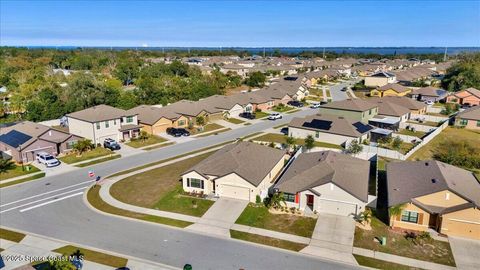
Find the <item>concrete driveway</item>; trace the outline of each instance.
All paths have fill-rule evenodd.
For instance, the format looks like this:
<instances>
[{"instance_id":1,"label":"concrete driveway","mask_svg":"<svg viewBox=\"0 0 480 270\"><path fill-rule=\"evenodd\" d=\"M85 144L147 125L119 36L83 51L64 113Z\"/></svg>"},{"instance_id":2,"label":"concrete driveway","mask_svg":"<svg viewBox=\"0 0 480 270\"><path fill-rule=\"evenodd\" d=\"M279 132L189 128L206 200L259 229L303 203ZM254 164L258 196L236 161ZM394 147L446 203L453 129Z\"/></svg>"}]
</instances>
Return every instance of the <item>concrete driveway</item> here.
<instances>
[{"instance_id":1,"label":"concrete driveway","mask_svg":"<svg viewBox=\"0 0 480 270\"><path fill-rule=\"evenodd\" d=\"M349 264L358 265L352 254L354 233L355 231L355 222L351 217L347 217L328 214L319 214L310 245L300 251L300 252L312 255L326 257Z\"/></svg>"},{"instance_id":2,"label":"concrete driveway","mask_svg":"<svg viewBox=\"0 0 480 270\"><path fill-rule=\"evenodd\" d=\"M476 270L480 269L480 241L454 237L448 237L453 255L458 269L467 270Z\"/></svg>"},{"instance_id":3,"label":"concrete driveway","mask_svg":"<svg viewBox=\"0 0 480 270\"><path fill-rule=\"evenodd\" d=\"M201 218L200 221L186 228L191 230L205 232L212 234L230 237L230 229L235 222L248 204L248 201L222 197L217 200Z\"/></svg>"}]
</instances>

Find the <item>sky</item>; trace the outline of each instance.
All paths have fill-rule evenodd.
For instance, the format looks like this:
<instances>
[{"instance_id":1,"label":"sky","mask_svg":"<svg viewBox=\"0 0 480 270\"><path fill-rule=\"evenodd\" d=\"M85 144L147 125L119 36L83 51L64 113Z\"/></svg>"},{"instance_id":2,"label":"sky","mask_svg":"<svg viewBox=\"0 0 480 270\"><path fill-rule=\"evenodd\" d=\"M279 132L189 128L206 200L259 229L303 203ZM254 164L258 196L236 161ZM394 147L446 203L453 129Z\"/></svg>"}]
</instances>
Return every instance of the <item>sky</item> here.
<instances>
[{"instance_id":1,"label":"sky","mask_svg":"<svg viewBox=\"0 0 480 270\"><path fill-rule=\"evenodd\" d=\"M94 1L25 1L0 0L0 45L5 46L132 46L167 47L171 46L188 47L349 47L427 46L480 46L480 0L458 1L399 1L393 0L361 1Z\"/></svg>"}]
</instances>

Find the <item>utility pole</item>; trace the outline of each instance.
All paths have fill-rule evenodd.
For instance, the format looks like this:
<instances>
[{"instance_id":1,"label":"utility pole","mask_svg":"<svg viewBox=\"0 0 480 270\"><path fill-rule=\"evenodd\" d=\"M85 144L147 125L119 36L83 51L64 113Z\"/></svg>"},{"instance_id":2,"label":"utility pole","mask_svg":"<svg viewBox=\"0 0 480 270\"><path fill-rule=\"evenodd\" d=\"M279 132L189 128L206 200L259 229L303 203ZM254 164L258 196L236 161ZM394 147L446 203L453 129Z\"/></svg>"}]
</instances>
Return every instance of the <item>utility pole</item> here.
<instances>
[{"instance_id":1,"label":"utility pole","mask_svg":"<svg viewBox=\"0 0 480 270\"><path fill-rule=\"evenodd\" d=\"M325 46L323 49L323 59L325 59Z\"/></svg>"},{"instance_id":2,"label":"utility pole","mask_svg":"<svg viewBox=\"0 0 480 270\"><path fill-rule=\"evenodd\" d=\"M264 46L263 51L263 57L264 59L266 55L266 51Z\"/></svg>"},{"instance_id":3,"label":"utility pole","mask_svg":"<svg viewBox=\"0 0 480 270\"><path fill-rule=\"evenodd\" d=\"M446 61L447 59L447 47L445 47L445 49L443 61Z\"/></svg>"}]
</instances>

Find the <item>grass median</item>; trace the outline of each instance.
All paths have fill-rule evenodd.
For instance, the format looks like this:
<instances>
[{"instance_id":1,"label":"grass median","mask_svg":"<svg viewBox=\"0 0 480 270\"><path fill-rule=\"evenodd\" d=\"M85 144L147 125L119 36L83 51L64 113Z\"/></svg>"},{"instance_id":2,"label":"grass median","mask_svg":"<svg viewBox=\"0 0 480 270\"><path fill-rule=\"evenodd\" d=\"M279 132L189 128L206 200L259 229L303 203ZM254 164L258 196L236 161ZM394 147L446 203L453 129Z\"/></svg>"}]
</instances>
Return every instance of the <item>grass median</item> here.
<instances>
[{"instance_id":1,"label":"grass median","mask_svg":"<svg viewBox=\"0 0 480 270\"><path fill-rule=\"evenodd\" d=\"M295 251L300 251L308 245L303 244L275 238L258 235L234 230L230 230L230 234L232 238L247 241L256 243L269 246Z\"/></svg>"},{"instance_id":2,"label":"grass median","mask_svg":"<svg viewBox=\"0 0 480 270\"><path fill-rule=\"evenodd\" d=\"M0 238L3 239L18 243L26 236L25 234L9 230L1 228L0 229Z\"/></svg>"},{"instance_id":3,"label":"grass median","mask_svg":"<svg viewBox=\"0 0 480 270\"><path fill-rule=\"evenodd\" d=\"M85 167L93 165L104 162L120 158L122 156L118 154L117 155L113 155L103 158L88 162L75 165L77 167Z\"/></svg>"},{"instance_id":4,"label":"grass median","mask_svg":"<svg viewBox=\"0 0 480 270\"><path fill-rule=\"evenodd\" d=\"M128 259L104 253L74 246L72 245L68 245L54 250L53 251L64 255L69 256L73 254L78 250L83 254L85 260L117 268L125 267L127 265Z\"/></svg>"},{"instance_id":5,"label":"grass median","mask_svg":"<svg viewBox=\"0 0 480 270\"><path fill-rule=\"evenodd\" d=\"M43 172L42 172L29 177L24 178L17 180L4 183L0 184L0 188L2 188L15 185L18 184L30 181L45 177L46 174Z\"/></svg>"},{"instance_id":6,"label":"grass median","mask_svg":"<svg viewBox=\"0 0 480 270\"><path fill-rule=\"evenodd\" d=\"M412 267L395 263L385 261L359 255L352 255L354 256L359 265L377 269L383 269L388 270L392 269L399 270L420 270L420 268Z\"/></svg>"}]
</instances>

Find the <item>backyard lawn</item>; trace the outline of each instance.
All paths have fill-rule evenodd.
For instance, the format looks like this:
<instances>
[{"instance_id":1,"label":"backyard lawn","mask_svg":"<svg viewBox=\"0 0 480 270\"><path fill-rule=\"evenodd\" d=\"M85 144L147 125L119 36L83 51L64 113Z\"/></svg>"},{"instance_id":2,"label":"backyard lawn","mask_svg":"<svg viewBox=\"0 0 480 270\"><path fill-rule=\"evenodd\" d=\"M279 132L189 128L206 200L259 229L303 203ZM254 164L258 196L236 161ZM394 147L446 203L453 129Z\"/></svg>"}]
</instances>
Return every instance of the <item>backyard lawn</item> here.
<instances>
[{"instance_id":1,"label":"backyard lawn","mask_svg":"<svg viewBox=\"0 0 480 270\"><path fill-rule=\"evenodd\" d=\"M390 145L392 144L382 144L381 147L392 150L400 152L402 154L406 154L409 150L413 148L415 146L411 143L405 142L402 142L399 149L392 149L394 148Z\"/></svg>"},{"instance_id":2,"label":"backyard lawn","mask_svg":"<svg viewBox=\"0 0 480 270\"><path fill-rule=\"evenodd\" d=\"M293 234L305 237L311 237L317 220L314 218L307 217L290 214L271 214L266 207L262 205L249 204L245 209L235 223L255 227L291 234Z\"/></svg>"},{"instance_id":3,"label":"backyard lawn","mask_svg":"<svg viewBox=\"0 0 480 270\"><path fill-rule=\"evenodd\" d=\"M108 149L101 147L96 147L96 148L87 152L83 152L81 156L77 156L77 153L72 153L65 156L58 158L63 162L69 164L76 163L78 162L87 160L104 156L108 155L115 154L114 152Z\"/></svg>"},{"instance_id":4,"label":"backyard lawn","mask_svg":"<svg viewBox=\"0 0 480 270\"><path fill-rule=\"evenodd\" d=\"M455 266L455 262L448 242L445 242L431 239L415 240L408 240L403 232L393 231L385 224L375 217L372 217L371 221L372 231L365 230L355 227L354 246L358 247L406 257L452 266ZM375 240L375 239L381 237L387 237L387 243L384 247Z\"/></svg>"},{"instance_id":5,"label":"backyard lawn","mask_svg":"<svg viewBox=\"0 0 480 270\"><path fill-rule=\"evenodd\" d=\"M225 121L227 121L234 124L241 124L245 122L246 121L241 120L237 118L231 118L233 117L229 118Z\"/></svg>"},{"instance_id":6,"label":"backyard lawn","mask_svg":"<svg viewBox=\"0 0 480 270\"><path fill-rule=\"evenodd\" d=\"M121 201L130 204L139 206L184 214L188 215L199 216L203 215L213 203L213 201L189 196L182 194L181 179L180 174L212 154L212 152L201 155L180 161L158 168L134 175L128 177L114 184L110 190L112 196Z\"/></svg>"},{"instance_id":7,"label":"backyard lawn","mask_svg":"<svg viewBox=\"0 0 480 270\"><path fill-rule=\"evenodd\" d=\"M36 167L32 165L24 165L24 167L18 165L14 165L16 166L12 169L11 169L4 173L0 173L0 180L3 180L11 178L25 175L41 171ZM27 166L31 168L30 169L28 172L26 169Z\"/></svg>"},{"instance_id":8,"label":"backyard lawn","mask_svg":"<svg viewBox=\"0 0 480 270\"><path fill-rule=\"evenodd\" d=\"M268 133L267 134L257 137L253 140L258 141L270 142L281 143L285 143L286 141L287 136L282 134ZM321 147L339 149L344 149L339 145L315 141L315 146L317 147ZM303 145L305 140L301 139L295 139L297 145Z\"/></svg>"},{"instance_id":9,"label":"backyard lawn","mask_svg":"<svg viewBox=\"0 0 480 270\"><path fill-rule=\"evenodd\" d=\"M285 240L269 237L249 233L233 230L229 230L232 238L256 243L265 245L270 246L286 249L294 251L300 251L308 245L293 242Z\"/></svg>"},{"instance_id":10,"label":"backyard lawn","mask_svg":"<svg viewBox=\"0 0 480 270\"><path fill-rule=\"evenodd\" d=\"M167 139L157 136L153 135L149 135L147 139L146 140L136 139L132 140L126 144L131 147L138 148L155 144L161 143L167 141Z\"/></svg>"},{"instance_id":11,"label":"backyard lawn","mask_svg":"<svg viewBox=\"0 0 480 270\"><path fill-rule=\"evenodd\" d=\"M414 136L420 138L421 138L426 134L425 132L417 131L413 131L405 129L402 129L397 132L394 133L405 135L412 136Z\"/></svg>"},{"instance_id":12,"label":"backyard lawn","mask_svg":"<svg viewBox=\"0 0 480 270\"><path fill-rule=\"evenodd\" d=\"M438 127L441 123L429 121L425 121L420 123L421 122L413 121L409 121L411 120L407 121L407 123L417 124L421 125L434 127Z\"/></svg>"}]
</instances>

